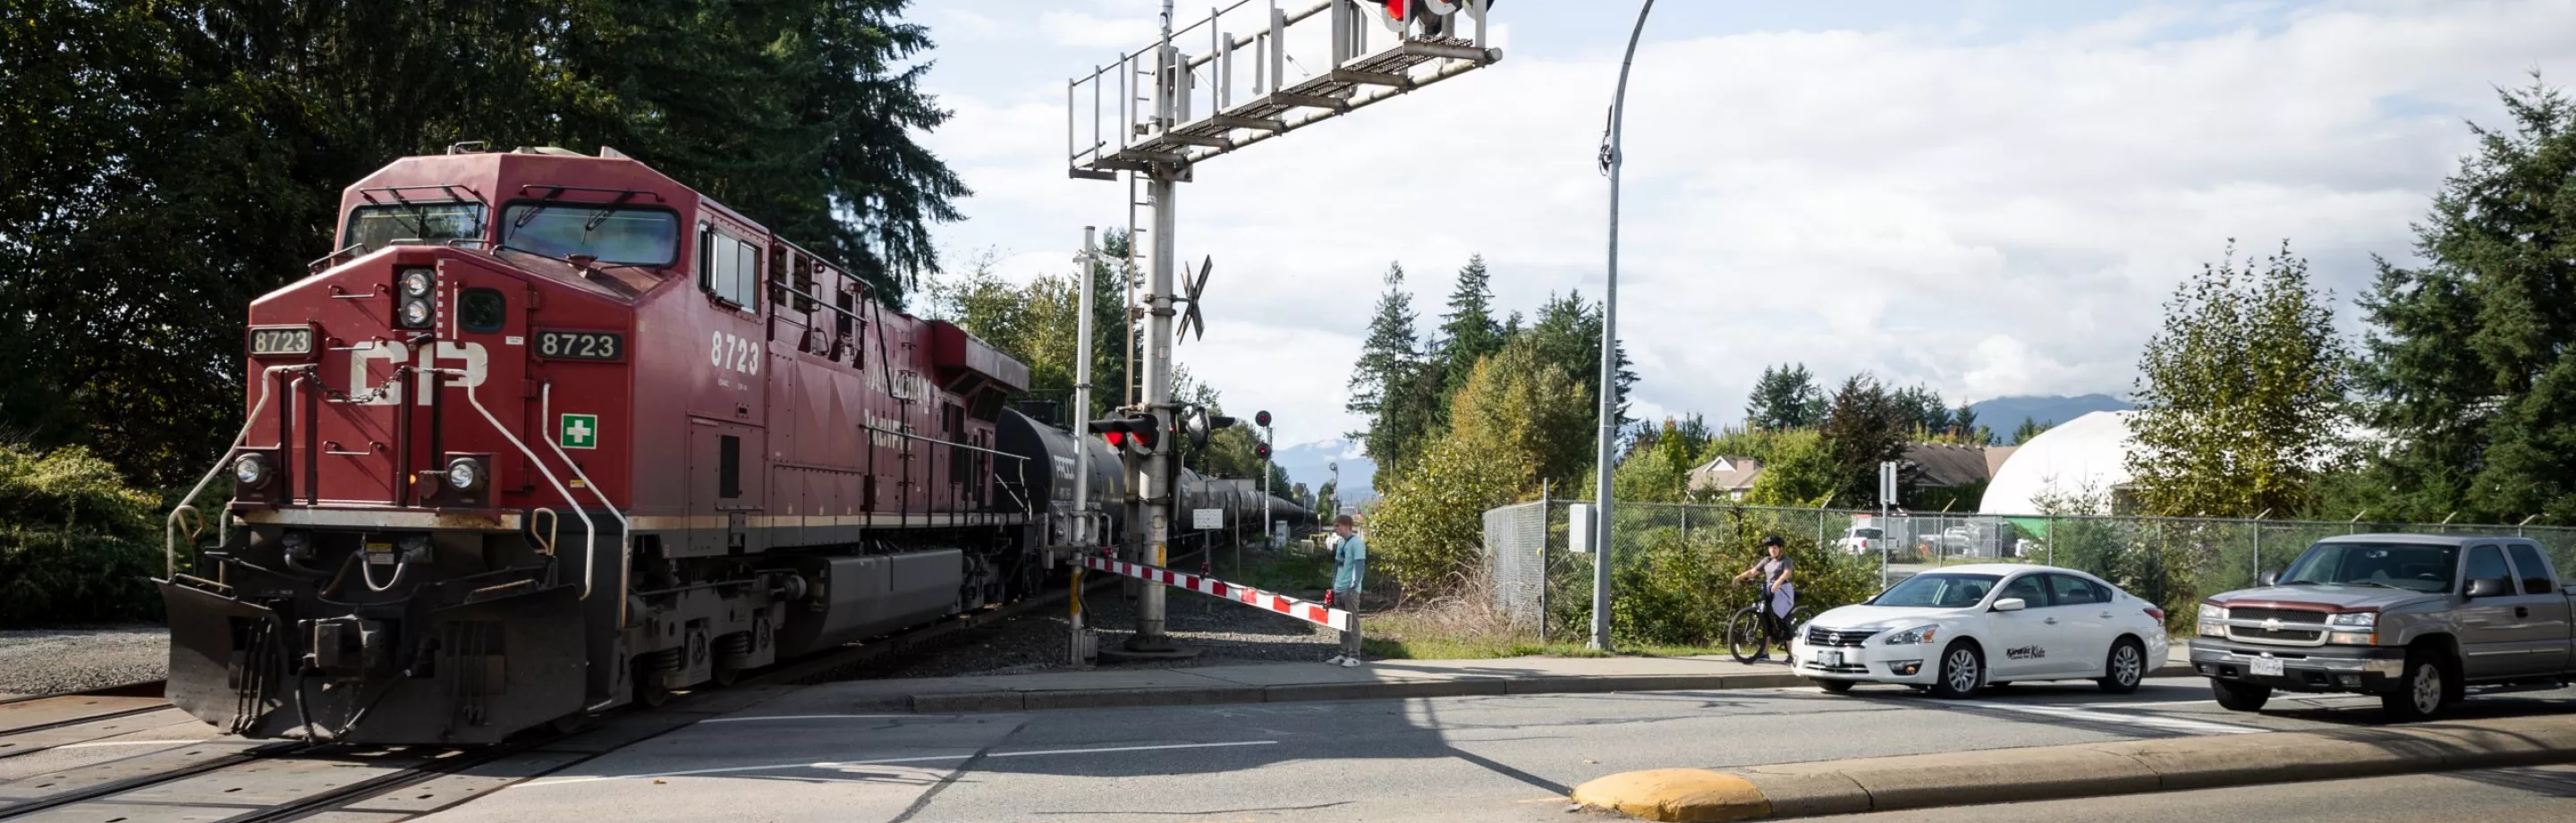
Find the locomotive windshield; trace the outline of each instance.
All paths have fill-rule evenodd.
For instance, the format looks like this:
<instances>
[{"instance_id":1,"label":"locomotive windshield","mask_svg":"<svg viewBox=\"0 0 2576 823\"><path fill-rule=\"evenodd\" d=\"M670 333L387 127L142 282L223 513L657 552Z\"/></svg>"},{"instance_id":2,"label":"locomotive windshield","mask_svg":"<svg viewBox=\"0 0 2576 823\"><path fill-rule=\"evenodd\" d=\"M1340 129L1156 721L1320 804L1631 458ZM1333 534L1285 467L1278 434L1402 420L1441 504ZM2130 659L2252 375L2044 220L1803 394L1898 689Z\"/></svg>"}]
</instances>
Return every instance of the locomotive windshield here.
<instances>
[{"instance_id":1,"label":"locomotive windshield","mask_svg":"<svg viewBox=\"0 0 2576 823\"><path fill-rule=\"evenodd\" d=\"M362 206L351 211L346 232L347 241L342 245L357 244L371 250L397 243L438 243L454 239L478 240L483 237L484 208L480 203L410 203Z\"/></svg>"},{"instance_id":2,"label":"locomotive windshield","mask_svg":"<svg viewBox=\"0 0 2576 823\"><path fill-rule=\"evenodd\" d=\"M503 247L559 258L587 255L600 262L666 267L676 261L678 216L666 209L602 207L586 203L518 203L504 209Z\"/></svg>"}]
</instances>

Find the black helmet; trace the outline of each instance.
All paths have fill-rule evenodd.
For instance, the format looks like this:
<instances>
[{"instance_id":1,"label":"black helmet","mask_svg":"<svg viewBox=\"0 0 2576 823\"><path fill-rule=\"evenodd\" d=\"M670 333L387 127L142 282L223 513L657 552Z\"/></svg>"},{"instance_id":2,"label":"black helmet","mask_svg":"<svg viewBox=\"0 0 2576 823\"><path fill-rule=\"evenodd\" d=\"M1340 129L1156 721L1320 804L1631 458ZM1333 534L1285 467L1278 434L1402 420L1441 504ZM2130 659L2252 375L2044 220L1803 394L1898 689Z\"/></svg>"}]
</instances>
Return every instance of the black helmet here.
<instances>
[{"instance_id":1,"label":"black helmet","mask_svg":"<svg viewBox=\"0 0 2576 823\"><path fill-rule=\"evenodd\" d=\"M1777 547L1785 547L1785 542L1779 535L1766 535L1760 542L1758 547L1762 548Z\"/></svg>"}]
</instances>

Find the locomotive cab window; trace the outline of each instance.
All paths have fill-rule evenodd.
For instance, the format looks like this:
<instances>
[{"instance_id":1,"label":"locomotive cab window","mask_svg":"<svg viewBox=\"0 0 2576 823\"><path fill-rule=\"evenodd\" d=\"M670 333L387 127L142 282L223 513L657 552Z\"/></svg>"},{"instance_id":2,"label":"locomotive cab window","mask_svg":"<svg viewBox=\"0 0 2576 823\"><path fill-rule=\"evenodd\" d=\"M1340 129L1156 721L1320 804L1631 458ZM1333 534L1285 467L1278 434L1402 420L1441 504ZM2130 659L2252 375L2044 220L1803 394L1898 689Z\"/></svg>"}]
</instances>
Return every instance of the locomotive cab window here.
<instances>
[{"instance_id":1,"label":"locomotive cab window","mask_svg":"<svg viewBox=\"0 0 2576 823\"><path fill-rule=\"evenodd\" d=\"M716 299L746 310L756 310L758 306L759 276L758 253L752 244L716 230L710 226L702 225L699 234L699 281L701 288Z\"/></svg>"},{"instance_id":2,"label":"locomotive cab window","mask_svg":"<svg viewBox=\"0 0 2576 823\"><path fill-rule=\"evenodd\" d=\"M344 233L343 246L355 244L371 251L395 244L432 244L455 240L481 240L484 236L484 206L476 203L406 203L360 206L351 211Z\"/></svg>"},{"instance_id":3,"label":"locomotive cab window","mask_svg":"<svg viewBox=\"0 0 2576 823\"><path fill-rule=\"evenodd\" d=\"M559 258L587 255L600 263L667 266L677 261L678 216L668 209L611 207L582 203L548 202L513 204L504 209L503 245L512 249Z\"/></svg>"},{"instance_id":4,"label":"locomotive cab window","mask_svg":"<svg viewBox=\"0 0 2576 823\"><path fill-rule=\"evenodd\" d=\"M506 300L500 291L486 288L466 289L459 299L457 312L460 326L463 331L475 333L499 333L506 324Z\"/></svg>"}]
</instances>

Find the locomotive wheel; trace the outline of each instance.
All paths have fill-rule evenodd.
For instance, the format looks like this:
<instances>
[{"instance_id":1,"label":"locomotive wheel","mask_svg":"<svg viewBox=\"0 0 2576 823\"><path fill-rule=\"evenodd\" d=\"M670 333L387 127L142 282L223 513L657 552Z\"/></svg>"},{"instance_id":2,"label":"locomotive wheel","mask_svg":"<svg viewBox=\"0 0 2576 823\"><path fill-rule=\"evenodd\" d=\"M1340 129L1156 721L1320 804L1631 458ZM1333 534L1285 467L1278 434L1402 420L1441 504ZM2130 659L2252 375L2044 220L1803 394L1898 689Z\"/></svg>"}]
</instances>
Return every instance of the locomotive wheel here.
<instances>
[{"instance_id":1,"label":"locomotive wheel","mask_svg":"<svg viewBox=\"0 0 2576 823\"><path fill-rule=\"evenodd\" d=\"M635 664L634 687L634 702L647 708L658 708L666 704L672 696L672 692L659 684L659 673L657 669L640 660Z\"/></svg>"},{"instance_id":2,"label":"locomotive wheel","mask_svg":"<svg viewBox=\"0 0 2576 823\"><path fill-rule=\"evenodd\" d=\"M732 686L738 681L740 674L739 670L719 664L712 668L712 680L716 685L726 687Z\"/></svg>"},{"instance_id":3,"label":"locomotive wheel","mask_svg":"<svg viewBox=\"0 0 2576 823\"><path fill-rule=\"evenodd\" d=\"M589 718L586 712L578 711L559 717L549 722L549 727L558 734L571 734L580 730L586 725Z\"/></svg>"}]
</instances>

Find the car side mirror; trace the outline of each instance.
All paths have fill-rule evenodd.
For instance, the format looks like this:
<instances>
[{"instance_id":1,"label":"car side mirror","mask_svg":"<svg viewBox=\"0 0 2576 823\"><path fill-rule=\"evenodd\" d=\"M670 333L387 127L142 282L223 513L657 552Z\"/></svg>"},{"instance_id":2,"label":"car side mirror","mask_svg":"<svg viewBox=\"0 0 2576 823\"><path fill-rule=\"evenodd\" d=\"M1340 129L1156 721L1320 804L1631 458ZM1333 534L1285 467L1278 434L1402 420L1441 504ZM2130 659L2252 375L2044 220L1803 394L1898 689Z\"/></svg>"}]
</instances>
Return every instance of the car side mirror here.
<instances>
[{"instance_id":1,"label":"car side mirror","mask_svg":"<svg viewBox=\"0 0 2576 823\"><path fill-rule=\"evenodd\" d=\"M2277 584L2279 572L2271 570L2264 570L2259 573L2256 580L2258 586L2269 587Z\"/></svg>"},{"instance_id":2,"label":"car side mirror","mask_svg":"<svg viewBox=\"0 0 2576 823\"><path fill-rule=\"evenodd\" d=\"M1992 610L2001 612L2018 611L2025 609L2027 604L2023 598L2003 598L1993 603Z\"/></svg>"},{"instance_id":3,"label":"car side mirror","mask_svg":"<svg viewBox=\"0 0 2576 823\"><path fill-rule=\"evenodd\" d=\"M2481 598L2505 596L2513 594L2512 582L2499 578L2479 578L2468 581L2465 595L2470 598Z\"/></svg>"}]
</instances>

